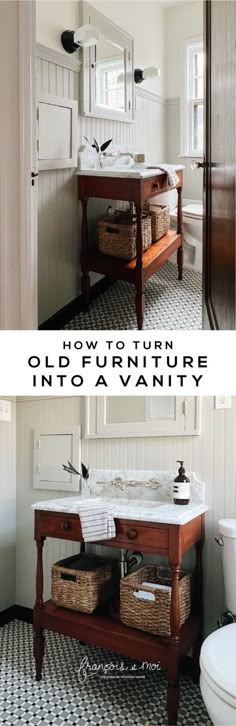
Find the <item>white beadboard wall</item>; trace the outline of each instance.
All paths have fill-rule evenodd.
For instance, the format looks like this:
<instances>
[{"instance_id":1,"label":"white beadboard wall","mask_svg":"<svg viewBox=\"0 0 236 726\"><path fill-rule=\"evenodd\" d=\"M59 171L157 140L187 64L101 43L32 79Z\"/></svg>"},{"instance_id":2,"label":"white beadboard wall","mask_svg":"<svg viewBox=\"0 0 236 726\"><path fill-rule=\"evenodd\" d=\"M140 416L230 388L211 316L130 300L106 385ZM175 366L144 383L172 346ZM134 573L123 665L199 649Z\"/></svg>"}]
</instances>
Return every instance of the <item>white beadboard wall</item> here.
<instances>
[{"instance_id":1,"label":"white beadboard wall","mask_svg":"<svg viewBox=\"0 0 236 726\"><path fill-rule=\"evenodd\" d=\"M0 612L5 609L11 606L15 603L15 545L16 523L16 418L16 404L12 401L12 418L11 422L6 422L0 421Z\"/></svg>"},{"instance_id":2,"label":"white beadboard wall","mask_svg":"<svg viewBox=\"0 0 236 726\"><path fill-rule=\"evenodd\" d=\"M232 398L232 408L227 410L214 410L214 397L203 397L202 402L202 432L200 436L133 439L82 440L82 460L91 467L112 468L126 467L133 469L173 469L177 467L176 460L181 458L185 459L186 469L194 471L199 478L206 482L206 495L210 510L206 518L206 542L204 551L205 601L205 627L206 633L215 628L217 619L224 608L224 599L221 566L221 552L214 540L218 518L236 516L235 445L236 419L236 398ZM32 607L34 600L35 576L35 547L33 539L33 513L30 506L34 501L57 497L57 492L34 490L32 486L33 476L33 429L37 426L53 427L63 423L84 424L84 399L80 397L61 398L18 401L17 406L17 518L16 541L16 602L21 605ZM45 577L45 596L49 596L50 584L49 574L51 562L78 550L78 545L47 539L44 549Z\"/></svg>"},{"instance_id":3,"label":"white beadboard wall","mask_svg":"<svg viewBox=\"0 0 236 726\"><path fill-rule=\"evenodd\" d=\"M80 233L79 204L77 200L77 181L74 169L40 171L38 183L38 237L39 259L39 325L61 308L80 294L80 269L79 265ZM82 143L84 134L90 139L94 136L99 140L114 139L115 143L134 145L136 151L144 152L148 161L165 161L165 100L148 91L139 88L136 93L138 109L135 110L135 123L126 123L79 116L78 144ZM78 64L70 58L70 67L65 67L66 60L62 53L48 50L53 60L47 60L47 52L43 52L38 45L37 74L38 95L42 92L79 100L79 86L80 80ZM100 203L91 200L89 204L90 219L104 212L109 202ZM92 282L96 281L99 276L93 275Z\"/></svg>"}]
</instances>

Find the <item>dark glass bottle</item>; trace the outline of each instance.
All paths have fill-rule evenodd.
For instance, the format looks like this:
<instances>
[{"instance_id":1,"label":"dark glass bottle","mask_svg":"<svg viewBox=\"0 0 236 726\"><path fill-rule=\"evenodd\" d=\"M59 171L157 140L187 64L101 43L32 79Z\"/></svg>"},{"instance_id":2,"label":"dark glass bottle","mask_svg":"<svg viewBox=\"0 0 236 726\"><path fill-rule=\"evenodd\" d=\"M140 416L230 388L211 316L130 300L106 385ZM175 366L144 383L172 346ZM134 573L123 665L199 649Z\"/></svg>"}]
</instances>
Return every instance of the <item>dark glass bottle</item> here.
<instances>
[{"instance_id":1,"label":"dark glass bottle","mask_svg":"<svg viewBox=\"0 0 236 726\"><path fill-rule=\"evenodd\" d=\"M180 467L178 470L178 476L174 479L173 490L173 498L174 504L181 505L185 505L189 504L190 500L190 481L186 475L184 465L183 467L184 461L182 460L178 460L177 463L180 463Z\"/></svg>"}]
</instances>

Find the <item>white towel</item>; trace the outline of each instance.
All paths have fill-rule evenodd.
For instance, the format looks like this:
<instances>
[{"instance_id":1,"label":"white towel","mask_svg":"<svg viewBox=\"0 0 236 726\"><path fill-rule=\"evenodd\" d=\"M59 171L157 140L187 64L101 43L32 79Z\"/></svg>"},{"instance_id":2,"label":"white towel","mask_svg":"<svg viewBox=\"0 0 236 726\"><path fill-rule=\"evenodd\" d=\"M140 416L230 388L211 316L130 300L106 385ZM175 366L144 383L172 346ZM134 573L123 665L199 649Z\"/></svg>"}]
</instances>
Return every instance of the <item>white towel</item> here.
<instances>
[{"instance_id":1,"label":"white towel","mask_svg":"<svg viewBox=\"0 0 236 726\"><path fill-rule=\"evenodd\" d=\"M87 500L83 502L78 503L78 513L80 517L83 538L85 542L94 542L100 540L106 540L115 537L116 533L114 518L108 507L98 503L96 500Z\"/></svg>"},{"instance_id":2,"label":"white towel","mask_svg":"<svg viewBox=\"0 0 236 726\"><path fill-rule=\"evenodd\" d=\"M178 177L173 166L172 166L168 164L162 164L157 167L166 173L167 173L168 177L168 184L170 189L171 189L175 188L178 182Z\"/></svg>"}]
</instances>

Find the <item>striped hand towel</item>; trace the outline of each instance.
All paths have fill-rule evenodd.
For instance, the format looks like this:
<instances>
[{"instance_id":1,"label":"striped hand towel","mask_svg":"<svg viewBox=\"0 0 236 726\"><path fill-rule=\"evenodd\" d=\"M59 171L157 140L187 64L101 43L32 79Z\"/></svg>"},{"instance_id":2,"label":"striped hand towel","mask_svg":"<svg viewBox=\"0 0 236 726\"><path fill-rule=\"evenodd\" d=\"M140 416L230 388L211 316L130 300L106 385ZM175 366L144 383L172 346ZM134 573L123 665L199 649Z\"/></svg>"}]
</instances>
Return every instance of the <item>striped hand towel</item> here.
<instances>
[{"instance_id":1,"label":"striped hand towel","mask_svg":"<svg viewBox=\"0 0 236 726\"><path fill-rule=\"evenodd\" d=\"M80 517L83 538L85 542L92 542L100 540L106 540L115 537L116 533L114 518L111 512L107 506L103 504L99 504L96 500L87 500L84 502L80 502L78 506L78 513Z\"/></svg>"},{"instance_id":2,"label":"striped hand towel","mask_svg":"<svg viewBox=\"0 0 236 726\"><path fill-rule=\"evenodd\" d=\"M170 189L171 189L175 188L178 182L178 177L175 170L172 165L166 164L162 164L158 165L159 170L160 169L166 173L167 173L168 177L168 184Z\"/></svg>"}]
</instances>

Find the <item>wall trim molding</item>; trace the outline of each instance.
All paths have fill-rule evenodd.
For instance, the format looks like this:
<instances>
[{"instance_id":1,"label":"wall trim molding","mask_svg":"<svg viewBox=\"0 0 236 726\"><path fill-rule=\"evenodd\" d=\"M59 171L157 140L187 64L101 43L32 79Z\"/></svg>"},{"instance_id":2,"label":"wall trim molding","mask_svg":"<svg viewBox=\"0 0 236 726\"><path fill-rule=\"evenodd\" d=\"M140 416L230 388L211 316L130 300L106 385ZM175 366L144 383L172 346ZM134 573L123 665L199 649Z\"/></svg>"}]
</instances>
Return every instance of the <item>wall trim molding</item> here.
<instances>
[{"instance_id":1,"label":"wall trim molding","mask_svg":"<svg viewBox=\"0 0 236 726\"><path fill-rule=\"evenodd\" d=\"M13 620L15 619L16 615L15 616L16 611L16 607L17 606L13 605L9 607L0 612L0 627L1 627L7 624Z\"/></svg>"},{"instance_id":2,"label":"wall trim molding","mask_svg":"<svg viewBox=\"0 0 236 726\"><path fill-rule=\"evenodd\" d=\"M134 90L134 94L138 96L144 97L152 101L161 105L166 105L166 99L153 92L149 91L148 89L142 88L136 85L135 84Z\"/></svg>"},{"instance_id":3,"label":"wall trim molding","mask_svg":"<svg viewBox=\"0 0 236 726\"><path fill-rule=\"evenodd\" d=\"M36 53L38 58L50 62L68 69L73 71L80 74L82 63L80 60L72 58L68 55L68 56L64 53L43 45L37 42L37 49Z\"/></svg>"},{"instance_id":4,"label":"wall trim molding","mask_svg":"<svg viewBox=\"0 0 236 726\"><path fill-rule=\"evenodd\" d=\"M59 310L48 319L39 325L39 330L59 330L63 329L66 324L73 318L81 312L84 308L84 303L82 293L80 295L67 304ZM114 284L115 280L108 277L104 277L98 281L91 287L90 294L90 301L97 299L101 295L113 284Z\"/></svg>"},{"instance_id":5,"label":"wall trim molding","mask_svg":"<svg viewBox=\"0 0 236 726\"><path fill-rule=\"evenodd\" d=\"M33 609L17 605L13 605L1 612L0 613L0 627L1 627L11 622L16 619L25 622L29 623L33 623Z\"/></svg>"}]
</instances>

